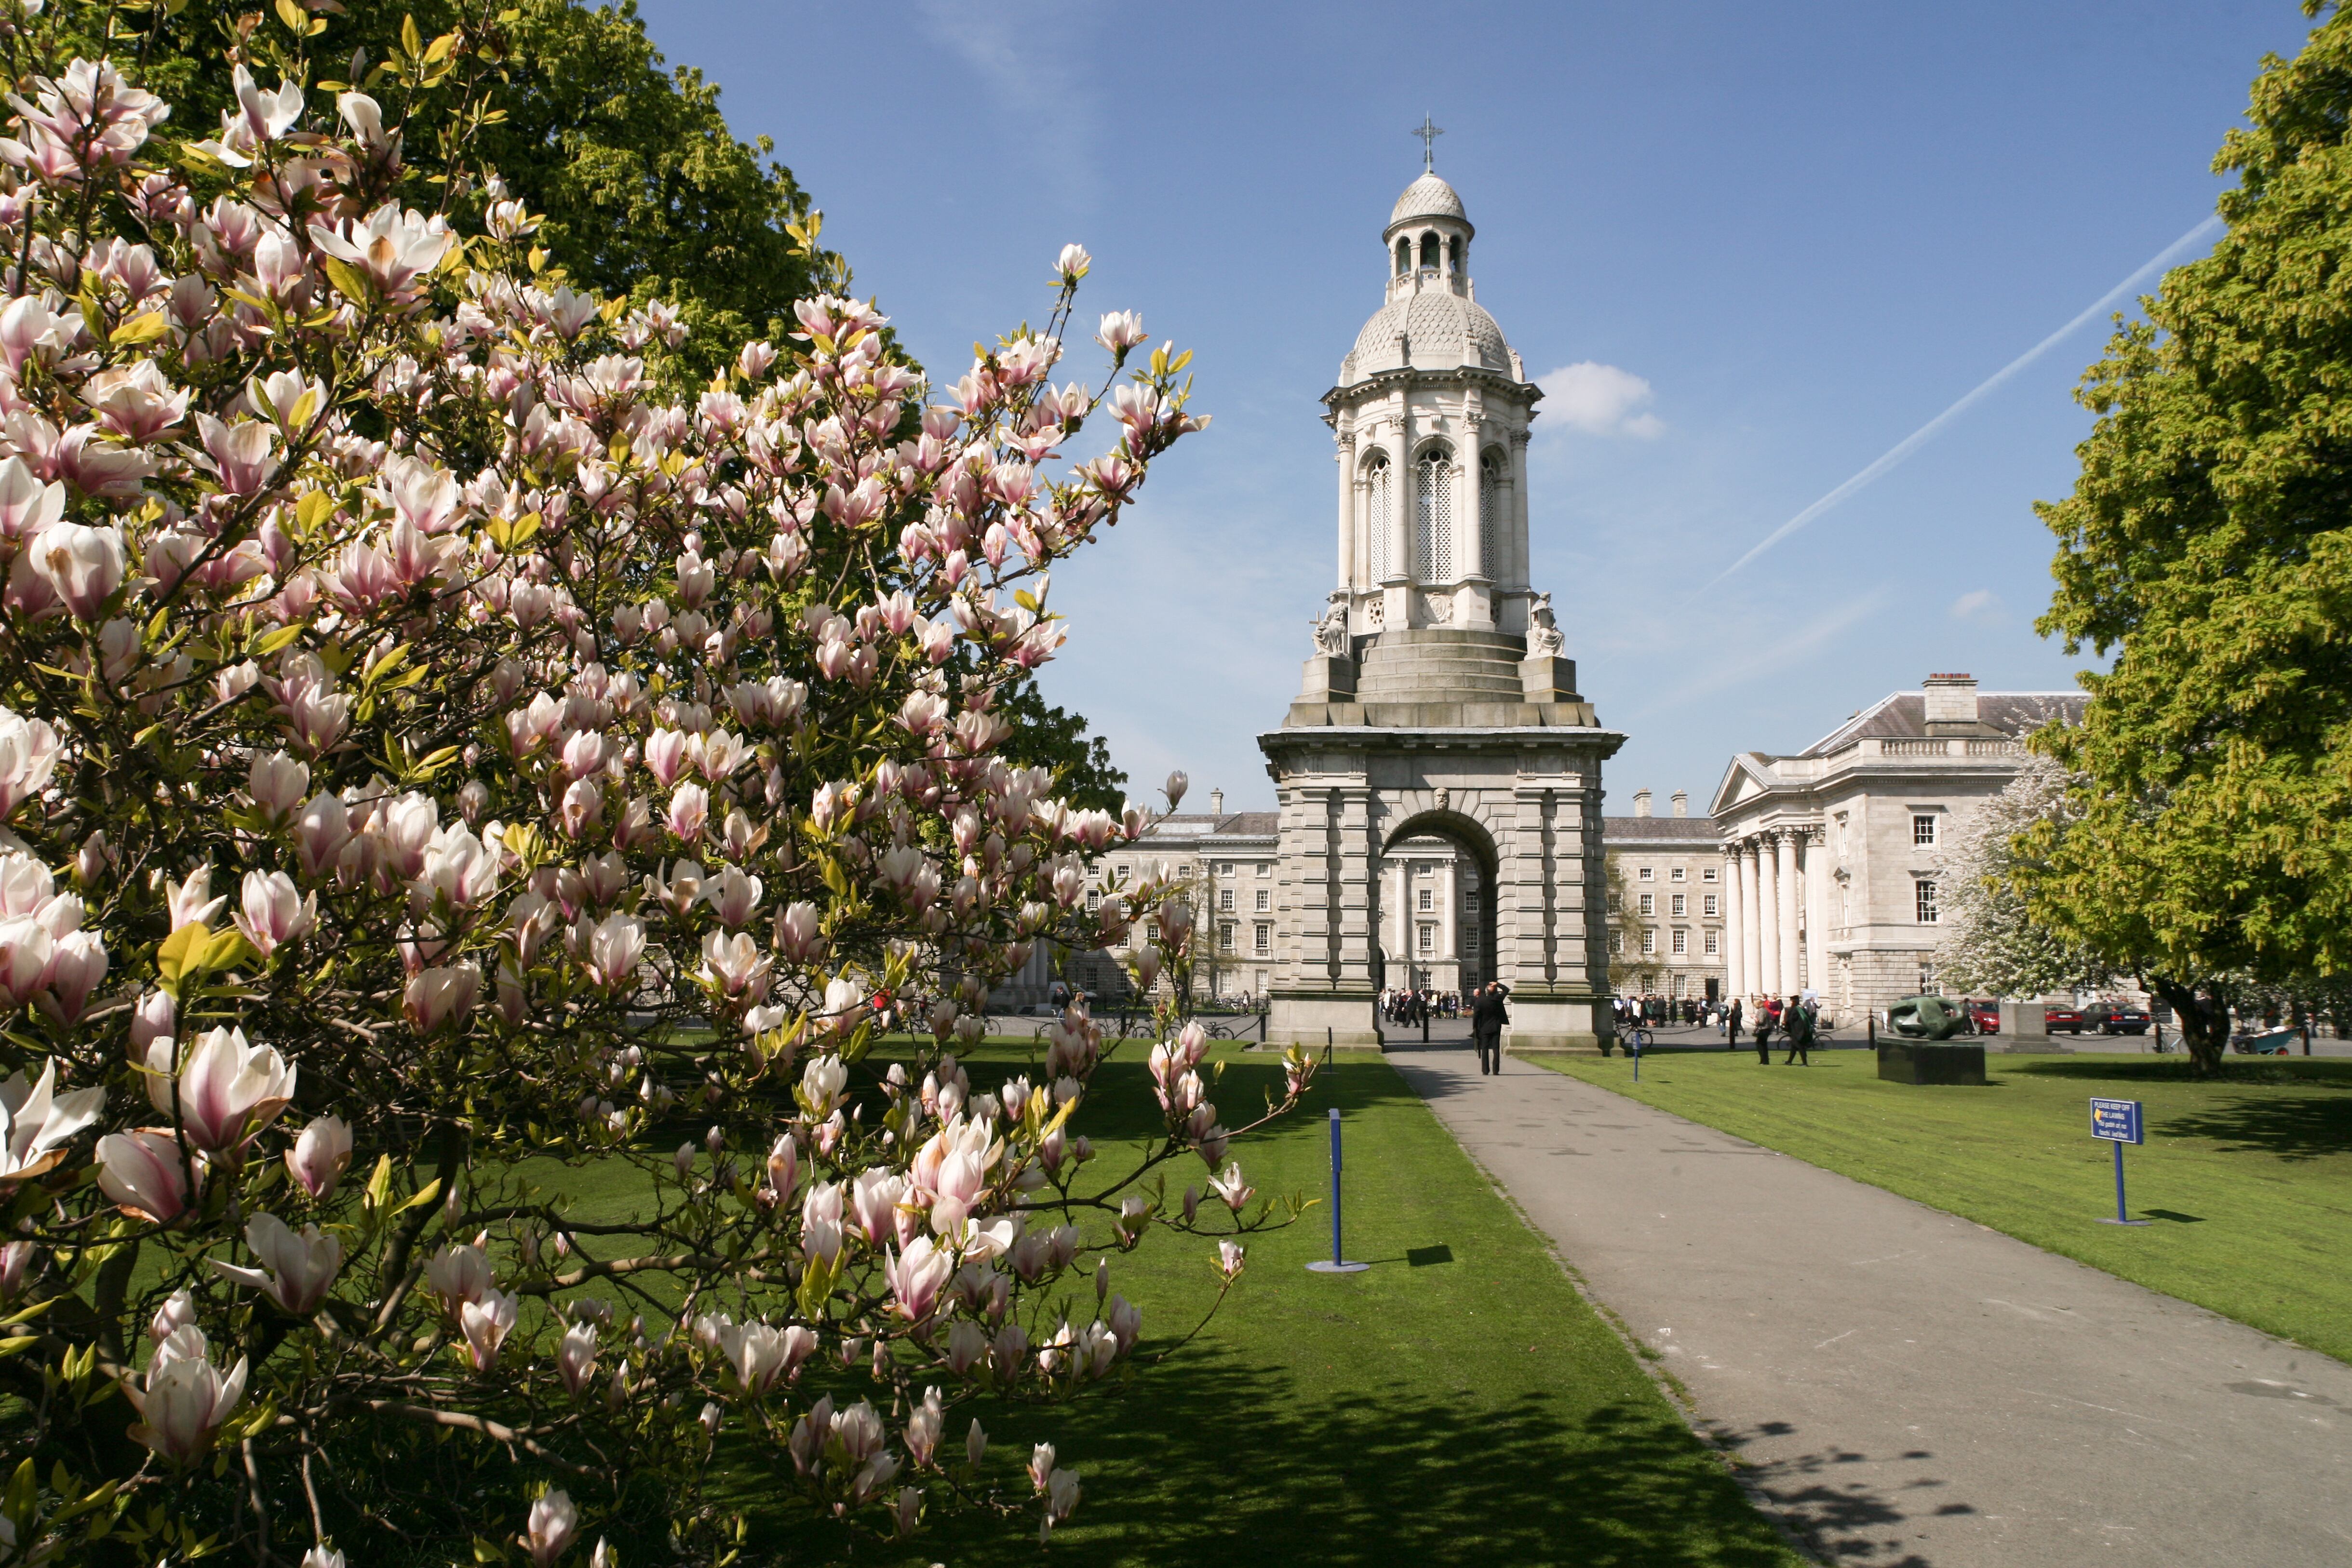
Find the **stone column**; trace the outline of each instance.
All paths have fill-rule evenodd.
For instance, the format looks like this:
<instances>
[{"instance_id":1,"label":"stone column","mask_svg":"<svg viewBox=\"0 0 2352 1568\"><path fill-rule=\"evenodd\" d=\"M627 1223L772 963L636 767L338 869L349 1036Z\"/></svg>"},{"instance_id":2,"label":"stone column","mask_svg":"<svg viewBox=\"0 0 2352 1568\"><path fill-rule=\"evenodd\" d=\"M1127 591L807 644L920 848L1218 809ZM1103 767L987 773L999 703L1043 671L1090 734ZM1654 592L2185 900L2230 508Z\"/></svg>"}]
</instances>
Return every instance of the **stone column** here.
<instances>
[{"instance_id":1,"label":"stone column","mask_svg":"<svg viewBox=\"0 0 2352 1568\"><path fill-rule=\"evenodd\" d=\"M1507 587L1524 591L1528 584L1528 565L1525 553L1528 532L1527 497L1527 444L1529 434L1522 428L1511 432L1511 496L1506 525L1497 528L1497 554L1500 559L1496 580L1497 590ZM1525 630L1524 620L1517 630Z\"/></svg>"},{"instance_id":2,"label":"stone column","mask_svg":"<svg viewBox=\"0 0 2352 1568\"><path fill-rule=\"evenodd\" d=\"M1762 994L1778 994L1781 974L1779 865L1775 847L1776 832L1759 834L1756 865L1759 880L1758 904L1759 945L1759 963L1755 981Z\"/></svg>"},{"instance_id":3,"label":"stone column","mask_svg":"<svg viewBox=\"0 0 2352 1568\"><path fill-rule=\"evenodd\" d=\"M1807 934L1806 949L1807 965L1806 984L1827 997L1829 993L1830 965L1828 944L1830 938L1829 890L1832 873L1826 844L1826 829L1817 825L1806 831L1804 838L1804 866Z\"/></svg>"},{"instance_id":4,"label":"stone column","mask_svg":"<svg viewBox=\"0 0 2352 1568\"><path fill-rule=\"evenodd\" d=\"M1461 969L1457 913L1458 892L1455 859L1444 861L1438 894L1440 905L1440 943L1442 954L1454 964L1454 984L1445 988L1459 989Z\"/></svg>"},{"instance_id":5,"label":"stone column","mask_svg":"<svg viewBox=\"0 0 2352 1568\"><path fill-rule=\"evenodd\" d=\"M1757 843L1753 837L1741 841L1736 851L1742 862L1741 887L1741 953L1742 995L1752 997L1762 990L1760 896L1759 865Z\"/></svg>"},{"instance_id":6,"label":"stone column","mask_svg":"<svg viewBox=\"0 0 2352 1568\"><path fill-rule=\"evenodd\" d=\"M1743 887L1742 855L1737 845L1727 846L1723 856L1723 952L1721 956L1725 971L1724 1000L1747 994L1742 954L1742 945L1745 930L1741 903Z\"/></svg>"},{"instance_id":7,"label":"stone column","mask_svg":"<svg viewBox=\"0 0 2352 1568\"><path fill-rule=\"evenodd\" d=\"M1387 524L1390 557L1388 576L1383 580L1384 627L1402 629L1411 625L1412 593L1412 529L1415 506L1415 487L1412 457L1414 439L1408 392L1397 393L1397 407L1391 429L1391 506Z\"/></svg>"},{"instance_id":8,"label":"stone column","mask_svg":"<svg viewBox=\"0 0 2352 1568\"><path fill-rule=\"evenodd\" d=\"M1361 510L1357 499L1355 438L1352 429L1341 430L1337 438L1336 464L1338 470L1338 587L1352 590L1360 580L1357 567L1359 552L1358 539L1361 530Z\"/></svg>"},{"instance_id":9,"label":"stone column","mask_svg":"<svg viewBox=\"0 0 2352 1568\"><path fill-rule=\"evenodd\" d=\"M1801 990L1798 908L1797 831L1783 829L1776 834L1778 917L1780 958L1777 991L1784 997Z\"/></svg>"}]
</instances>

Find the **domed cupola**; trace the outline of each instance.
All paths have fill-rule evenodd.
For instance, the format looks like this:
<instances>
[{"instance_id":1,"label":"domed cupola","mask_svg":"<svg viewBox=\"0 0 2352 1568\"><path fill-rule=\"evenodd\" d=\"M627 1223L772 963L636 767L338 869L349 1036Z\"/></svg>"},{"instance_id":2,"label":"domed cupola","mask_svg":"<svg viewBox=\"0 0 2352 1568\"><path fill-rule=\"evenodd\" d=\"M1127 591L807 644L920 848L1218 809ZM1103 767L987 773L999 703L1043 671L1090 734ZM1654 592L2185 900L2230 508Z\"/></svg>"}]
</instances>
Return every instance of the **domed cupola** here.
<instances>
[{"instance_id":1,"label":"domed cupola","mask_svg":"<svg viewBox=\"0 0 2352 1568\"><path fill-rule=\"evenodd\" d=\"M1366 323L1340 370L1339 383L1344 386L1381 373L1406 368L1475 367L1520 380L1524 371L1492 316L1477 304L1468 268L1469 247L1475 233L1458 193L1446 180L1428 169L1398 197L1382 236L1388 273L1384 304Z\"/></svg>"},{"instance_id":2,"label":"domed cupola","mask_svg":"<svg viewBox=\"0 0 2352 1568\"><path fill-rule=\"evenodd\" d=\"M1361 329L1325 401L1340 453L1339 572L1326 637L1337 647L1343 619L1349 636L1380 641L1376 663L1390 661L1422 632L1495 640L1495 658L1506 641L1515 645L1507 665L1525 655L1526 640L1550 639L1548 601L1528 583L1525 445L1534 405L1541 394L1492 316L1476 302L1466 263L1475 229L1454 185L1427 167L1397 198L1383 231L1385 298ZM1486 674L1517 691L1517 671L1509 668Z\"/></svg>"}]
</instances>

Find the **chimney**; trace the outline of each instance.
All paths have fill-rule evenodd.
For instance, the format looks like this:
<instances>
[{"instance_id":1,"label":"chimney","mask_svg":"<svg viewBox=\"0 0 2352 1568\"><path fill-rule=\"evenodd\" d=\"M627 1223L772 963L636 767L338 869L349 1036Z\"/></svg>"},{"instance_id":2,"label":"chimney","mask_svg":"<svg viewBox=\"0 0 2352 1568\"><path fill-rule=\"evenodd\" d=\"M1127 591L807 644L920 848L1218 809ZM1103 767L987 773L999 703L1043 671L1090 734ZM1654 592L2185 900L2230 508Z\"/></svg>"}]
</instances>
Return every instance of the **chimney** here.
<instances>
[{"instance_id":1,"label":"chimney","mask_svg":"<svg viewBox=\"0 0 2352 1568\"><path fill-rule=\"evenodd\" d=\"M1639 819L1645 819L1652 816L1652 791L1645 787L1636 791L1633 796L1634 816Z\"/></svg>"},{"instance_id":2,"label":"chimney","mask_svg":"<svg viewBox=\"0 0 2352 1568\"><path fill-rule=\"evenodd\" d=\"M1223 790L1220 787L1212 789L1210 800L1212 815L1222 817L1224 813Z\"/></svg>"},{"instance_id":3,"label":"chimney","mask_svg":"<svg viewBox=\"0 0 2352 1568\"><path fill-rule=\"evenodd\" d=\"M1687 817L1688 797L1687 792L1677 789L1671 797L1673 817L1683 818Z\"/></svg>"},{"instance_id":4,"label":"chimney","mask_svg":"<svg viewBox=\"0 0 2352 1568\"><path fill-rule=\"evenodd\" d=\"M1923 684L1925 719L1930 735L1941 733L1940 726L1976 726L1979 722L1977 684L1973 675L1963 673L1932 673Z\"/></svg>"}]
</instances>

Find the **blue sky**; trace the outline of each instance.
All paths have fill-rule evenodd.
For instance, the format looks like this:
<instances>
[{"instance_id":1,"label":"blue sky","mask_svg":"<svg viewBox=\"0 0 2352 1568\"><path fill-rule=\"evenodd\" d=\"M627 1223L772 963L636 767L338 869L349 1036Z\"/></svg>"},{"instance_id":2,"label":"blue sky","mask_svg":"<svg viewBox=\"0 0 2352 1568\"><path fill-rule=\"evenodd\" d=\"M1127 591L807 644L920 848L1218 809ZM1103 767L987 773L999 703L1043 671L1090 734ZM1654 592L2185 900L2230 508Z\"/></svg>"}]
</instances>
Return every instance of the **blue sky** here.
<instances>
[{"instance_id":1,"label":"blue sky","mask_svg":"<svg viewBox=\"0 0 2352 1568\"><path fill-rule=\"evenodd\" d=\"M1381 224L1421 161L1411 130L1427 111L1445 129L1436 156L1479 229L1471 266L1480 294L1528 367L1552 385L1530 454L1534 579L1553 592L1584 694L1628 740L1605 774L1614 812L1643 785L1706 800L1735 750L1796 750L1886 691L1953 669L2003 689L2066 689L2074 663L2032 629L2048 597L2052 540L2030 504L2064 494L2088 420L2069 395L2104 334L2087 323L1943 427L1906 461L1715 587L1707 584L1765 538L2069 320L2208 216L2220 186L2209 165L2265 51L2293 54L2309 25L2287 0L2120 4L1811 5L802 4L643 0L649 29L673 62L706 69L739 136L766 133L826 214L825 233L929 367L960 375L972 342L1042 313L1052 256L1069 239L1093 251L1085 314L1124 307L1197 356L1197 404L1215 423L1163 459L1130 519L1057 574L1054 597L1074 633L1044 681L1050 698L1084 713L1141 788L1179 766L1239 810L1274 803L1254 737L1281 719L1333 571L1332 453L1318 401L1382 291ZM1066 367L1099 382L1091 343Z\"/></svg>"}]
</instances>

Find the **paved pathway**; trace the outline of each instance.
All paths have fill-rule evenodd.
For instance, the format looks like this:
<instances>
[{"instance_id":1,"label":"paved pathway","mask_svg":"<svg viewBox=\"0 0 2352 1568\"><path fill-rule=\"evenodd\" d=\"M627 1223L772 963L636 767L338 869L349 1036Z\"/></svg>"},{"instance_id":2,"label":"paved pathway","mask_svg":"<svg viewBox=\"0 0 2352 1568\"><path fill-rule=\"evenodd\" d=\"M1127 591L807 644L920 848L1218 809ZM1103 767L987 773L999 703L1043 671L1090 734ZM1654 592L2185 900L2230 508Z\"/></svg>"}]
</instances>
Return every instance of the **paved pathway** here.
<instances>
[{"instance_id":1,"label":"paved pathway","mask_svg":"<svg viewBox=\"0 0 2352 1568\"><path fill-rule=\"evenodd\" d=\"M1831 1563L1882 1568L2061 1568L2094 1563L2274 1568L2352 1566L2352 1367L1987 1229L1528 1063L1508 1060L1500 1077L1480 1077L1465 1044L1393 1049L1389 1059L1605 1301L1689 1389L1701 1418L1743 1458L1751 1489Z\"/></svg>"}]
</instances>

